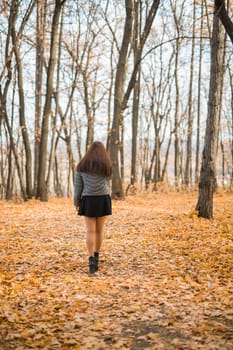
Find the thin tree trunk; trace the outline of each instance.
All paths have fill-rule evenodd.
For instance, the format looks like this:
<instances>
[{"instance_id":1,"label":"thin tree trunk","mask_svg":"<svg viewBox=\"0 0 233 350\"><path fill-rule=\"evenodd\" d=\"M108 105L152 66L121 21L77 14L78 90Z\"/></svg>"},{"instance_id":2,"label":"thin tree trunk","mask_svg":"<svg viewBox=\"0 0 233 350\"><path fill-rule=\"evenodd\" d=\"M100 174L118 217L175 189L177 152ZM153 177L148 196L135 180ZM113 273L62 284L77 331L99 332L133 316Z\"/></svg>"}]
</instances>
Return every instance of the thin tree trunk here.
<instances>
[{"instance_id":1,"label":"thin tree trunk","mask_svg":"<svg viewBox=\"0 0 233 350\"><path fill-rule=\"evenodd\" d=\"M124 182L124 178L125 174L124 170L124 126L123 119L120 123L119 129L120 133L120 143L119 147L120 161L120 174L122 182Z\"/></svg>"},{"instance_id":2,"label":"thin tree trunk","mask_svg":"<svg viewBox=\"0 0 233 350\"><path fill-rule=\"evenodd\" d=\"M11 33L12 37L12 41L16 60L16 65L18 76L18 84L19 106L19 115L20 127L23 139L23 143L25 152L25 164L26 182L26 186L27 198L31 199L32 195L32 159L30 143L28 132L26 124L25 111L25 101L24 97L23 76L22 61L20 56L19 45L19 38L15 31L15 27L18 14L18 1L14 2L14 9L13 24ZM33 6L30 10L31 11L33 10Z\"/></svg>"},{"instance_id":3,"label":"thin tree trunk","mask_svg":"<svg viewBox=\"0 0 233 350\"><path fill-rule=\"evenodd\" d=\"M137 164L137 144L138 126L139 110L140 88L140 65L139 70L137 76L134 88L133 102L132 119L132 140L131 163L131 169L130 184L133 185L137 180L136 166ZM141 60L141 54L140 50L139 43L141 28L141 6L139 6L139 2L135 2L135 6L134 35L133 43L134 57L134 65L136 65L138 60Z\"/></svg>"},{"instance_id":4,"label":"thin tree trunk","mask_svg":"<svg viewBox=\"0 0 233 350\"><path fill-rule=\"evenodd\" d=\"M168 158L169 156L170 148L172 141L172 133L171 131L170 135L166 151L165 156L164 167L163 165L162 174L161 180L163 183L165 176L165 175L167 172Z\"/></svg>"},{"instance_id":5,"label":"thin tree trunk","mask_svg":"<svg viewBox=\"0 0 233 350\"><path fill-rule=\"evenodd\" d=\"M231 119L230 123L231 127L230 129L230 133L229 133L231 141L230 142L231 160L231 168L230 183L230 187L232 187L233 185L233 77L230 71L230 66L229 69L229 73L230 85L231 93L230 91L231 97Z\"/></svg>"},{"instance_id":6,"label":"thin tree trunk","mask_svg":"<svg viewBox=\"0 0 233 350\"><path fill-rule=\"evenodd\" d=\"M179 166L179 93L178 74L178 60L179 54L180 48L179 50L180 44L179 40L178 38L176 43L177 51L176 49L175 69L175 82L176 92L175 107L174 126L174 134L175 138L174 145L174 153L175 151L174 158L174 171L175 183L176 187L178 187L180 175Z\"/></svg>"},{"instance_id":7,"label":"thin tree trunk","mask_svg":"<svg viewBox=\"0 0 233 350\"><path fill-rule=\"evenodd\" d=\"M112 108L112 103L111 105L112 99L113 89L114 85L113 83L114 79L114 75L113 60L113 44L114 44L113 42L111 47L110 64L110 81L108 97L108 106L107 111L108 109L107 127L107 138L106 147L108 152L109 150L110 139L111 127L111 118L112 112L111 114Z\"/></svg>"},{"instance_id":8,"label":"thin tree trunk","mask_svg":"<svg viewBox=\"0 0 233 350\"><path fill-rule=\"evenodd\" d=\"M7 180L6 193L6 199L8 200L12 199L13 195L13 163L13 152L11 147L9 146L8 166ZM9 122L10 124L10 126L11 130L13 126L15 109L14 106L15 106L15 102L16 86L16 80L15 75L17 74L14 74L13 88L13 92L11 106L11 118Z\"/></svg>"},{"instance_id":9,"label":"thin tree trunk","mask_svg":"<svg viewBox=\"0 0 233 350\"><path fill-rule=\"evenodd\" d=\"M155 127L155 147L154 151L155 155L154 174L153 179L153 185L154 183L153 190L156 191L157 189L157 183L159 182L160 178L160 143L159 130L159 126L157 125L158 121L158 116L156 116L156 120L157 120Z\"/></svg>"},{"instance_id":10,"label":"thin tree trunk","mask_svg":"<svg viewBox=\"0 0 233 350\"><path fill-rule=\"evenodd\" d=\"M54 94L56 103L55 108L55 114L50 118L52 119L51 142L49 158L48 166L47 179L46 178L47 190L49 193L50 189L50 181L52 173L53 166L55 155L55 142L56 130L57 120L59 101L60 80L60 75L61 55L61 45L59 45L58 50L57 64L56 73L56 86ZM63 11L62 11L60 27L59 32L59 43L63 42L62 41L63 23ZM64 126L63 124L62 127Z\"/></svg>"},{"instance_id":11,"label":"thin tree trunk","mask_svg":"<svg viewBox=\"0 0 233 350\"><path fill-rule=\"evenodd\" d=\"M220 145L221 150L222 162L222 167L221 171L222 177L222 185L223 189L225 186L225 157L224 144L222 139L221 138Z\"/></svg>"},{"instance_id":12,"label":"thin tree trunk","mask_svg":"<svg viewBox=\"0 0 233 350\"><path fill-rule=\"evenodd\" d=\"M9 118L7 112L7 99L8 91L12 78L12 51L10 51L10 38L14 27L15 15L15 7L19 4L14 1L11 5L10 12L10 16L8 22L8 30L6 39L5 52L5 63L7 74L3 88L0 88L0 101L1 99L0 108L0 117L5 121L6 127L9 137L10 149L14 155L17 172L19 179L20 189L24 200L28 199L27 193L23 179L23 175L21 170L20 165L19 159L15 144L11 124L10 126ZM22 22L18 32L18 36L20 37L22 33L24 27L26 23L26 19Z\"/></svg>"},{"instance_id":13,"label":"thin tree trunk","mask_svg":"<svg viewBox=\"0 0 233 350\"><path fill-rule=\"evenodd\" d=\"M200 153L200 129L201 109L201 86L202 72L202 68L203 38L202 38L204 19L203 21L204 7L203 0L202 0L201 9L201 23L200 32L199 57L199 61L198 68L199 66L198 75L198 87L197 108L197 116L196 137L196 143L195 164L195 184L198 184L199 177L199 173Z\"/></svg>"},{"instance_id":14,"label":"thin tree trunk","mask_svg":"<svg viewBox=\"0 0 233 350\"><path fill-rule=\"evenodd\" d=\"M23 180L23 176L22 171L20 165L20 159L19 159L15 144L15 143L12 132L11 126L10 126L7 114L5 114L5 120L10 141L10 146L12 151L14 155L17 172L19 179L20 187L23 199L26 200L28 199L26 188Z\"/></svg>"},{"instance_id":15,"label":"thin tree trunk","mask_svg":"<svg viewBox=\"0 0 233 350\"><path fill-rule=\"evenodd\" d=\"M92 113L91 105L89 99L88 83L87 76L88 72L85 70L86 71L82 72L83 76L84 97L85 106L87 119L87 128L86 147L86 151L88 148L92 143L94 139L94 117Z\"/></svg>"},{"instance_id":16,"label":"thin tree trunk","mask_svg":"<svg viewBox=\"0 0 233 350\"><path fill-rule=\"evenodd\" d=\"M11 163L12 155L12 153L10 147L8 147L7 134L6 137L6 141L3 147L3 131L4 127L2 120L0 115L0 198L3 199L7 191L7 187L8 179L10 178L11 172L10 174L12 167L8 164ZM7 166L5 166L5 158L6 160L5 154L5 150L8 150L8 159ZM6 175L5 174L5 169L8 168L7 171L7 179L5 179Z\"/></svg>"},{"instance_id":17,"label":"thin tree trunk","mask_svg":"<svg viewBox=\"0 0 233 350\"><path fill-rule=\"evenodd\" d=\"M196 5L194 0L193 5L193 21L192 37L193 35L192 46L191 58L190 71L189 92L188 103L188 128L187 133L186 154L186 161L185 165L184 182L186 186L188 186L193 183L192 182L192 147L193 125L193 100L192 102L193 96L193 84L194 64L195 42L195 37L196 25L195 27L196 19Z\"/></svg>"},{"instance_id":18,"label":"thin tree trunk","mask_svg":"<svg viewBox=\"0 0 233 350\"><path fill-rule=\"evenodd\" d=\"M44 49L45 25L45 17L47 2L47 0L37 0L37 19L36 42L36 59L35 94L35 112L34 135L34 194L36 194L38 190L38 180L39 158L40 136L41 121L42 105L42 83L43 71Z\"/></svg>"},{"instance_id":19,"label":"thin tree trunk","mask_svg":"<svg viewBox=\"0 0 233 350\"><path fill-rule=\"evenodd\" d=\"M132 141L131 162L131 174L130 181L131 185L134 185L137 180L137 174L136 170L137 162L137 146L138 126L139 107L140 91L140 71L138 74L138 78L135 84L134 91L133 103L132 124Z\"/></svg>"},{"instance_id":20,"label":"thin tree trunk","mask_svg":"<svg viewBox=\"0 0 233 350\"><path fill-rule=\"evenodd\" d=\"M61 182L59 176L59 169L58 162L59 164L57 157L55 153L54 171L54 186L55 192L58 198L59 197L63 197L63 194ZM57 145L56 143L55 148L56 150Z\"/></svg>"}]
</instances>

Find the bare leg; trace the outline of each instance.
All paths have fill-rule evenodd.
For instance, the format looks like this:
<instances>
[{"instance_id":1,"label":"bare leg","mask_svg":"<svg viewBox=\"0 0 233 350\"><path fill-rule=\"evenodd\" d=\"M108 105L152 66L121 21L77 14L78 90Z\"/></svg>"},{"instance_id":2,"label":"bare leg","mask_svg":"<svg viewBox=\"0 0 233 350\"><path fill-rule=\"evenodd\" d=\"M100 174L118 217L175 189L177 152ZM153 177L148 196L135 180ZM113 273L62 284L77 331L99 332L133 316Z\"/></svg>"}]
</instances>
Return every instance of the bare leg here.
<instances>
[{"instance_id":1,"label":"bare leg","mask_svg":"<svg viewBox=\"0 0 233 350\"><path fill-rule=\"evenodd\" d=\"M102 243L104 238L104 225L106 218L106 216L102 216L104 217L100 217L96 218L96 237L95 252L99 252L101 248Z\"/></svg>"},{"instance_id":2,"label":"bare leg","mask_svg":"<svg viewBox=\"0 0 233 350\"><path fill-rule=\"evenodd\" d=\"M94 253L96 245L96 218L92 217L88 217L84 216L85 223L86 227L86 243L87 249L89 256L94 256Z\"/></svg>"}]
</instances>

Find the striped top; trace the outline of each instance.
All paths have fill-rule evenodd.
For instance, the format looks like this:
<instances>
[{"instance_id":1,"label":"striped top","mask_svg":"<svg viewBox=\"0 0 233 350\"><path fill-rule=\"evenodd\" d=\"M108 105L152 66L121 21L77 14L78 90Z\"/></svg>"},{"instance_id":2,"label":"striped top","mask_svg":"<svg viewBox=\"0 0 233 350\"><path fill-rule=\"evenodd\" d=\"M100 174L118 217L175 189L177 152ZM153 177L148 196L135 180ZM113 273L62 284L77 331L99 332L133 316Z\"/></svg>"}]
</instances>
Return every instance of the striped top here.
<instances>
[{"instance_id":1,"label":"striped top","mask_svg":"<svg viewBox=\"0 0 233 350\"><path fill-rule=\"evenodd\" d=\"M79 206L81 202L81 198L84 196L93 196L108 195L109 193L109 189L108 182L106 178L96 174L85 173L81 172L76 172L74 182L74 204L75 206Z\"/></svg>"}]
</instances>

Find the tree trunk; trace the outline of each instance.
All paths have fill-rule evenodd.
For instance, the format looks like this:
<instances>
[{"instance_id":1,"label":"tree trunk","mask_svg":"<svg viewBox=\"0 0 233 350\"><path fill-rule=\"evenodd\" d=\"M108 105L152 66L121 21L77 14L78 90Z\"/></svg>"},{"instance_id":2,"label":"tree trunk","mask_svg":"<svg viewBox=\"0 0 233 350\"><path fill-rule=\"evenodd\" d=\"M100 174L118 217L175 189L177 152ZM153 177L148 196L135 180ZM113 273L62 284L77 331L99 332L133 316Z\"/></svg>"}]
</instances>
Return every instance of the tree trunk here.
<instances>
[{"instance_id":1,"label":"tree trunk","mask_svg":"<svg viewBox=\"0 0 233 350\"><path fill-rule=\"evenodd\" d=\"M126 63L127 53L130 42L132 30L132 16L133 2L129 0L125 0L126 8L126 17L124 35L122 45L119 56L116 75L115 86L114 113L110 141L110 154L113 164L112 193L112 197L116 199L123 199L124 197L121 178L120 176L118 156L119 134L119 126L121 121L123 121L123 112L127 105L131 93L135 85L141 61L139 58L135 64L125 93L123 92L126 69ZM140 36L140 46L139 57L141 57L142 51L149 34L154 19L160 2L159 0L154 0L148 13L143 31Z\"/></svg>"},{"instance_id":2,"label":"tree trunk","mask_svg":"<svg viewBox=\"0 0 233 350\"><path fill-rule=\"evenodd\" d=\"M201 88L202 68L202 63L203 49L202 44L203 46L203 40L202 36L203 32L203 27L204 21L203 17L204 11L204 7L203 0L202 0L201 9L201 21L199 45L199 61L198 68L199 66L198 75L198 87L197 108L197 114L196 135L196 143L195 164L195 185L199 184L198 183L199 177L199 172L200 152L200 129L201 109Z\"/></svg>"},{"instance_id":3,"label":"tree trunk","mask_svg":"<svg viewBox=\"0 0 233 350\"><path fill-rule=\"evenodd\" d=\"M169 140L168 143L165 155L164 165L162 170L161 181L163 182L165 178L165 174L167 173L168 157L169 157L170 148L172 141L172 132L170 132Z\"/></svg>"},{"instance_id":4,"label":"tree trunk","mask_svg":"<svg viewBox=\"0 0 233 350\"><path fill-rule=\"evenodd\" d=\"M43 68L44 54L44 50L45 22L46 24L45 17L47 2L47 0L37 0L37 16L36 47L36 59L35 94L35 112L34 135L34 194L37 194L38 188L38 180L39 158L40 136L41 121L42 105L42 86Z\"/></svg>"},{"instance_id":5,"label":"tree trunk","mask_svg":"<svg viewBox=\"0 0 233 350\"><path fill-rule=\"evenodd\" d=\"M222 167L221 171L222 179L222 186L224 189L225 185L225 153L223 140L221 138L220 145L221 150L222 162Z\"/></svg>"},{"instance_id":6,"label":"tree trunk","mask_svg":"<svg viewBox=\"0 0 233 350\"><path fill-rule=\"evenodd\" d=\"M110 73L109 86L108 101L108 105L107 112L108 110L107 125L107 137L106 148L108 152L109 150L110 141L111 127L112 103L112 97L114 85L113 83L114 81L114 76L113 57L113 47L114 41L111 46L110 65Z\"/></svg>"},{"instance_id":7,"label":"tree trunk","mask_svg":"<svg viewBox=\"0 0 233 350\"><path fill-rule=\"evenodd\" d=\"M174 158L174 169L175 185L178 186L179 182L180 175L179 166L179 93L178 74L178 60L180 43L178 38L177 40L177 45L175 65L175 76L176 96L175 108L174 127L174 134L175 138L174 145L174 153L175 151Z\"/></svg>"},{"instance_id":8,"label":"tree trunk","mask_svg":"<svg viewBox=\"0 0 233 350\"><path fill-rule=\"evenodd\" d=\"M188 128L187 133L186 154L185 171L184 178L184 182L186 186L188 186L193 183L192 182L192 147L193 125L193 86L194 64L195 42L195 31L196 25L195 27L196 19L196 5L194 0L193 5L193 21L192 37L193 35L192 46L191 58L190 69L189 94L188 101Z\"/></svg>"},{"instance_id":9,"label":"tree trunk","mask_svg":"<svg viewBox=\"0 0 233 350\"><path fill-rule=\"evenodd\" d=\"M115 82L114 105L114 114L112 124L110 139L110 155L112 162L113 167L112 186L112 199L123 199L124 197L123 189L120 175L119 164L119 156L118 158L120 141L119 136L119 130L120 122L123 121L122 112L123 114L122 105L124 90L124 85L126 70L127 59L127 55L131 37L132 29L132 6L133 8L132 0L125 0L126 11L126 15L123 39L118 61Z\"/></svg>"},{"instance_id":10,"label":"tree trunk","mask_svg":"<svg viewBox=\"0 0 233 350\"><path fill-rule=\"evenodd\" d=\"M124 182L124 175L125 177L124 168L124 126L123 119L120 123L119 127L120 135L119 151L120 155L120 173L121 181Z\"/></svg>"},{"instance_id":11,"label":"tree trunk","mask_svg":"<svg viewBox=\"0 0 233 350\"><path fill-rule=\"evenodd\" d=\"M140 66L138 72L134 88L133 102L132 119L132 140L131 163L131 168L130 185L134 185L137 180L136 166L137 164L137 145L138 125L139 109L140 89ZM140 29L141 25L140 20L141 17L139 13L139 2L135 2L135 9L134 32L133 42L134 58L134 65L136 65L138 60L141 60L141 53L139 45L140 34L141 30Z\"/></svg>"},{"instance_id":12,"label":"tree trunk","mask_svg":"<svg viewBox=\"0 0 233 350\"><path fill-rule=\"evenodd\" d=\"M88 71L85 69L86 70L82 71L83 78L84 98L85 107L86 111L87 121L87 129L86 146L86 150L87 150L94 140L94 118L93 113L89 99L88 82L88 77L87 79ZM88 60L89 62L89 58L88 56Z\"/></svg>"},{"instance_id":13,"label":"tree trunk","mask_svg":"<svg viewBox=\"0 0 233 350\"><path fill-rule=\"evenodd\" d=\"M50 150L48 166L47 177L46 181L48 193L50 190L50 181L52 174L53 165L55 157L55 144L56 134L57 118L59 111L59 100L60 80L61 58L61 45L59 45L58 50L57 64L56 71L56 88L54 89L54 93L53 95L56 102L55 109L55 114L51 116L52 121L51 124L52 129L51 132L51 139ZM64 19L63 16L64 13L62 11L61 21L59 31L59 43L61 43L62 42L63 24ZM65 127L64 122L62 122L62 128Z\"/></svg>"},{"instance_id":14,"label":"tree trunk","mask_svg":"<svg viewBox=\"0 0 233 350\"><path fill-rule=\"evenodd\" d=\"M15 16L16 16L18 3L14 1L11 3L10 14L8 22L8 30L6 39L5 56L5 65L7 73L4 86L0 88L0 115L1 121L4 120L6 124L6 128L9 136L10 149L14 155L17 172L19 179L20 189L24 200L28 199L27 193L24 182L19 159L13 135L12 128L10 124L9 119L7 112L7 99L8 91L12 78L12 56L13 50L10 50L10 38L12 34L13 28L14 30ZM19 39L22 33L22 32L27 20L27 15L22 22L19 28L18 35ZM29 9L28 16L30 13Z\"/></svg>"},{"instance_id":15,"label":"tree trunk","mask_svg":"<svg viewBox=\"0 0 233 350\"><path fill-rule=\"evenodd\" d=\"M231 94L231 115L230 126L231 124L230 130L230 134L229 132L230 138L230 144L231 162L231 166L230 183L230 187L232 187L233 185L233 77L230 70L230 66L229 68L229 74Z\"/></svg>"},{"instance_id":16,"label":"tree trunk","mask_svg":"<svg viewBox=\"0 0 233 350\"><path fill-rule=\"evenodd\" d=\"M155 150L154 148L155 156L154 172L153 181L153 190L156 191L157 189L157 184L160 180L160 142L159 129L160 129L158 125L158 115L156 118L155 133Z\"/></svg>"},{"instance_id":17,"label":"tree trunk","mask_svg":"<svg viewBox=\"0 0 233 350\"><path fill-rule=\"evenodd\" d=\"M51 41L49 62L48 66L47 81L47 86L46 95L42 122L40 143L39 156L38 184L37 198L40 198L41 201L48 201L48 192L46 179L47 157L48 128L50 115L51 115L51 110L53 91L53 82L54 72L56 64L57 59L58 39L58 34L59 20L61 12L62 6L66 1L56 0L56 3L53 15L51 37Z\"/></svg>"},{"instance_id":18,"label":"tree trunk","mask_svg":"<svg viewBox=\"0 0 233 350\"><path fill-rule=\"evenodd\" d=\"M137 165L137 146L138 126L139 107L140 89L140 72L138 78L138 79L135 85L134 92L133 103L132 124L132 141L131 162L131 174L130 181L131 185L134 185L137 180L137 173L136 169Z\"/></svg>"},{"instance_id":19,"label":"tree trunk","mask_svg":"<svg viewBox=\"0 0 233 350\"><path fill-rule=\"evenodd\" d=\"M11 145L8 145L7 143L7 147L9 150L9 154L7 158L8 162L7 182L6 189L5 199L10 200L13 198L13 177L14 179L13 172L14 163L13 160L13 156L14 154ZM16 82L14 78L13 85L13 90L11 106L12 106L11 111L11 118L9 121L11 131L12 130L14 118L14 114L15 108L14 110L15 102L16 86ZM6 140L7 138L7 129L6 131Z\"/></svg>"},{"instance_id":20,"label":"tree trunk","mask_svg":"<svg viewBox=\"0 0 233 350\"><path fill-rule=\"evenodd\" d=\"M232 42L233 44L233 23L228 14L225 5L225 0L215 0L215 5L216 13L219 17L224 27Z\"/></svg>"},{"instance_id":21,"label":"tree trunk","mask_svg":"<svg viewBox=\"0 0 233 350\"><path fill-rule=\"evenodd\" d=\"M204 148L202 158L199 186L199 195L196 209L201 217L209 218L213 218L213 196L216 184L215 166L217 153L217 143L219 131L219 117L221 101L221 91L223 75L223 61L222 63L223 54L224 40L223 29L218 18L215 7L213 26L213 32L211 42L211 68L210 77L209 94L208 111L205 136Z\"/></svg>"},{"instance_id":22,"label":"tree trunk","mask_svg":"<svg viewBox=\"0 0 233 350\"><path fill-rule=\"evenodd\" d=\"M22 171L20 166L20 162L16 148L15 143L13 136L12 131L7 114L5 112L5 118L7 129L9 135L10 141L10 146L12 151L14 155L17 172L19 179L20 188L22 195L23 199L26 201L28 198L26 188L23 180L23 176Z\"/></svg>"},{"instance_id":23,"label":"tree trunk","mask_svg":"<svg viewBox=\"0 0 233 350\"><path fill-rule=\"evenodd\" d=\"M32 198L32 159L30 143L28 132L26 124L25 113L24 87L23 86L23 76L22 61L20 56L19 45L19 38L15 32L15 28L18 12L18 3L14 1L15 5L14 4L13 17L13 24L11 33L12 37L12 41L16 60L16 65L18 76L18 84L19 106L19 122L22 135L23 139L23 143L25 152L25 166L26 182L26 186L27 198ZM33 8L29 9L32 11Z\"/></svg>"}]
</instances>

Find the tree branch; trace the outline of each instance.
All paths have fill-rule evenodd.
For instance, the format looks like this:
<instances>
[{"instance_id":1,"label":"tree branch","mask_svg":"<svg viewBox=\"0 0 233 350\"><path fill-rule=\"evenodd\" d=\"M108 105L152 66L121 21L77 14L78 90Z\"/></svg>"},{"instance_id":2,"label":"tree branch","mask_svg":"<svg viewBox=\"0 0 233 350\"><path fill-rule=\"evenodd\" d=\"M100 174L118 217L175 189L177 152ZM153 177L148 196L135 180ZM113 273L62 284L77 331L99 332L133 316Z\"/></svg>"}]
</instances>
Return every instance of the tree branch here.
<instances>
[{"instance_id":1,"label":"tree branch","mask_svg":"<svg viewBox=\"0 0 233 350\"><path fill-rule=\"evenodd\" d=\"M223 0L215 0L215 9L216 13L221 21L225 29L231 40L231 41L233 45L233 23L228 14L225 5L225 1Z\"/></svg>"}]
</instances>

